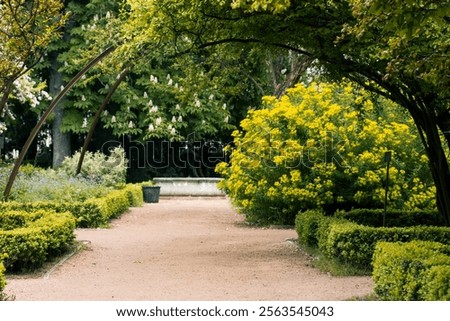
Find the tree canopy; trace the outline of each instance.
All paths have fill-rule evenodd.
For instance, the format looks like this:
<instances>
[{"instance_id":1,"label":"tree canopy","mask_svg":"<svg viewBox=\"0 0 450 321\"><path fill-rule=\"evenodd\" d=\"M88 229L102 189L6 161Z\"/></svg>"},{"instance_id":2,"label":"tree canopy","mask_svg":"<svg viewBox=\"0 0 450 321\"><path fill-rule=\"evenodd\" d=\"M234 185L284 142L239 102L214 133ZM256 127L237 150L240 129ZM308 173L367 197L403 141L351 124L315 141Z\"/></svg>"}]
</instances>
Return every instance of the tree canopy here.
<instances>
[{"instance_id":1,"label":"tree canopy","mask_svg":"<svg viewBox=\"0 0 450 321\"><path fill-rule=\"evenodd\" d=\"M0 101L0 112L4 109L7 100L13 88L14 81L19 78L36 65L43 57L50 43L59 36L59 28L65 23L65 17L61 12L63 6L63 2L59 0L37 0L33 1L19 0L9 0L7 1L0 1L0 92L1 96Z\"/></svg>"},{"instance_id":2,"label":"tree canopy","mask_svg":"<svg viewBox=\"0 0 450 321\"><path fill-rule=\"evenodd\" d=\"M333 0L305 1L259 1L187 0L183 1L161 0L148 1L140 0L128 0L124 8L123 49L133 57L146 48L163 48L169 54L212 48L226 48L230 45L260 45L289 50L316 59L332 78L347 77L364 87L387 97L403 106L412 116L430 161L430 167L437 189L437 204L447 223L450 224L450 173L444 145L450 143L450 127L448 58L450 1L431 1L413 0L404 2L395 0L385 1Z\"/></svg>"},{"instance_id":3,"label":"tree canopy","mask_svg":"<svg viewBox=\"0 0 450 321\"><path fill-rule=\"evenodd\" d=\"M173 125L182 117L189 115L189 120L204 119L205 123L192 122L192 126L201 130L203 125L227 118L222 108L225 96L220 94L239 70L251 76L252 62L261 48L275 53L288 52L309 61L315 61L327 76L334 79L349 78L363 87L395 101L408 111L413 119L428 157L437 192L437 204L447 224L450 224L450 172L445 150L450 146L449 65L448 52L449 44L450 0L293 0L124 0L116 6L116 12L104 11L95 14L89 22L74 30L80 33L81 47L78 55L67 61L68 69L82 64L108 46L118 47L100 66L102 77L88 74L81 84L96 84L90 88L101 92L99 84L109 83L125 70L130 71L117 102L116 115L106 114L102 116L106 125L120 132L116 116L123 115L123 131L150 137L157 123L163 126L169 134L178 133L180 129ZM48 11L43 11L39 19L32 20L48 26L39 32L54 31L62 16L53 12L50 16L50 8L60 8L57 1L46 1ZM158 108L164 105L164 115L156 115L152 98L142 93L156 84L155 76L160 86L164 78L164 86L157 89L165 101L157 104ZM87 99L81 95L76 103L87 112L78 122L89 121L89 111ZM17 1L7 1L33 10L33 4L41 1ZM32 42L39 48L50 36ZM166 74L156 75L156 70L170 70L170 77ZM184 113L178 112L176 101L180 101ZM288 65L282 69L292 73L292 65ZM217 104L210 104L210 97L217 99ZM32 58L41 51L32 49ZM18 47L10 44L12 53ZM183 95L179 92L183 81ZM174 91L176 82L179 88Z\"/></svg>"}]
</instances>

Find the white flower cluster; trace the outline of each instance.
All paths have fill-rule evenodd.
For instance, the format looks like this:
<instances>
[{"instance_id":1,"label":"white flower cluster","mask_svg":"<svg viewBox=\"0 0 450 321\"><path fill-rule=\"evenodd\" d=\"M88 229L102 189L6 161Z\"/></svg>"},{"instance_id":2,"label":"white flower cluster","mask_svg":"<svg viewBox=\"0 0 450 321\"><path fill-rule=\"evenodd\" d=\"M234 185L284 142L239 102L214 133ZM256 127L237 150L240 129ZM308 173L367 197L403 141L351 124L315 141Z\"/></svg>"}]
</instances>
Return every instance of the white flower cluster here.
<instances>
[{"instance_id":1,"label":"white flower cluster","mask_svg":"<svg viewBox=\"0 0 450 321\"><path fill-rule=\"evenodd\" d=\"M0 134L3 134L7 129L7 127L5 123L1 122L0 123Z\"/></svg>"},{"instance_id":2,"label":"white flower cluster","mask_svg":"<svg viewBox=\"0 0 450 321\"><path fill-rule=\"evenodd\" d=\"M40 86L33 80L31 78L28 74L25 74L20 77L14 81L13 86L14 84L13 95L22 103L28 102L33 108L39 105L41 101L45 100L49 101L53 98Z\"/></svg>"}]
</instances>

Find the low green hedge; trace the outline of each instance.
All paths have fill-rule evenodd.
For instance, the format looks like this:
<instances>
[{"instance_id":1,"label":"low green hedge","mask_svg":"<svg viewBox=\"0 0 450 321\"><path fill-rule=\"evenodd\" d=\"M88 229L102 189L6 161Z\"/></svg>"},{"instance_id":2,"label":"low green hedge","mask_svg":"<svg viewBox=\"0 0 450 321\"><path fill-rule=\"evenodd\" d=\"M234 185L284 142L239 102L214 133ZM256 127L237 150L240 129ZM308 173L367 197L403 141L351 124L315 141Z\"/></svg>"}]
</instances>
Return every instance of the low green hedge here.
<instances>
[{"instance_id":1,"label":"low green hedge","mask_svg":"<svg viewBox=\"0 0 450 321\"><path fill-rule=\"evenodd\" d=\"M48 258L63 253L74 240L75 220L71 213L66 212L58 213L50 211L38 210L31 213L20 211L10 211L0 213L0 247L1 251L0 255L5 255L4 262L5 267L9 270L29 270L40 266Z\"/></svg>"},{"instance_id":2,"label":"low green hedge","mask_svg":"<svg viewBox=\"0 0 450 321\"><path fill-rule=\"evenodd\" d=\"M446 244L450 243L450 227L444 227L423 226L403 227L391 227L379 228L366 226L340 218L324 216L320 211L308 211L307 212L299 213L296 219L296 229L299 236L299 242L306 245L311 246L318 247L321 252L327 256L336 258L343 262L364 268L371 267L372 258L377 242L381 241L396 242L400 241L405 242L414 240L433 241L440 242Z\"/></svg>"},{"instance_id":3,"label":"low green hedge","mask_svg":"<svg viewBox=\"0 0 450 321\"><path fill-rule=\"evenodd\" d=\"M137 207L142 206L144 202L143 198L142 185L140 184L127 184L124 188L124 189L127 193L129 199L129 203L131 207Z\"/></svg>"},{"instance_id":4,"label":"low green hedge","mask_svg":"<svg viewBox=\"0 0 450 321\"><path fill-rule=\"evenodd\" d=\"M375 284L374 290L381 300L428 300L432 301L441 300L450 301L450 246L434 242L415 241L407 243L393 243L381 242L377 244L374 255L374 266L373 277Z\"/></svg>"},{"instance_id":5,"label":"low green hedge","mask_svg":"<svg viewBox=\"0 0 450 321\"><path fill-rule=\"evenodd\" d=\"M385 227L407 227L420 225L435 226L443 225L437 211L418 211L420 210L412 211L390 210L386 212L385 223ZM363 225L375 227L383 227L383 216L384 210L380 209L356 209L349 211L339 211L335 213L335 217L349 220Z\"/></svg>"},{"instance_id":6,"label":"low green hedge","mask_svg":"<svg viewBox=\"0 0 450 321\"><path fill-rule=\"evenodd\" d=\"M42 210L53 211L58 213L65 212L71 212L76 219L77 227L98 227L105 223L105 216L107 216L102 209L97 206L96 202L91 200L96 200L95 198L84 202L74 202L68 203L48 201L29 202L22 203L13 201L0 203L0 211L9 211L13 210L33 212Z\"/></svg>"},{"instance_id":7,"label":"low green hedge","mask_svg":"<svg viewBox=\"0 0 450 321\"><path fill-rule=\"evenodd\" d=\"M365 226L349 221L330 224L325 243L319 245L320 250L328 256L338 258L339 260L364 267L371 266L372 259L376 244L380 241L395 242L406 242L416 240L441 242L447 244L450 240L450 228L446 227L419 226L409 227L401 227L379 228Z\"/></svg>"},{"instance_id":8,"label":"low green hedge","mask_svg":"<svg viewBox=\"0 0 450 321\"><path fill-rule=\"evenodd\" d=\"M2 262L0 262L0 300L2 297L2 292L6 285L6 279L4 274L5 270L5 268ZM1 256L0 258L1 260Z\"/></svg>"},{"instance_id":9,"label":"low green hedge","mask_svg":"<svg viewBox=\"0 0 450 321\"><path fill-rule=\"evenodd\" d=\"M325 216L320 211L314 210L308 210L310 211L301 212L297 215L295 221L295 225L296 231L298 235L298 239L300 243L311 247L318 247L318 231L320 222L324 220Z\"/></svg>"},{"instance_id":10,"label":"low green hedge","mask_svg":"<svg viewBox=\"0 0 450 321\"><path fill-rule=\"evenodd\" d=\"M295 224L296 230L299 237L298 239L300 243L312 247L317 247L321 248L325 244L328 237L329 232L330 228L333 224L337 224L349 221L339 218L325 216L323 212L319 210L307 210L309 211L301 212L296 216Z\"/></svg>"},{"instance_id":11,"label":"low green hedge","mask_svg":"<svg viewBox=\"0 0 450 321\"><path fill-rule=\"evenodd\" d=\"M102 226L107 224L111 218L115 218L127 211L130 206L139 206L143 203L141 186L135 184L128 184L123 188L118 190L114 190L102 197L89 199L83 202L54 202L50 201L26 203L14 202L0 202L0 211L4 211L19 210L33 212L41 210L54 211L59 213L64 212L69 212L75 215L77 227L86 228L93 228Z\"/></svg>"}]
</instances>

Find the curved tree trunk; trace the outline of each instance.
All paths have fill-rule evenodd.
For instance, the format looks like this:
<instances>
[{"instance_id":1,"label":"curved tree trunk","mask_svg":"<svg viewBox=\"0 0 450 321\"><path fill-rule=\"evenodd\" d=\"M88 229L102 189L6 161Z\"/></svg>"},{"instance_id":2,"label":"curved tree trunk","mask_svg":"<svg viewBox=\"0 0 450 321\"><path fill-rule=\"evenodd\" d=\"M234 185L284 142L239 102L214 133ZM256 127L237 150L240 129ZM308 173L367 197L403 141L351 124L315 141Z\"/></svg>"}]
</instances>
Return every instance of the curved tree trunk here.
<instances>
[{"instance_id":1,"label":"curved tree trunk","mask_svg":"<svg viewBox=\"0 0 450 321\"><path fill-rule=\"evenodd\" d=\"M433 102L422 103L423 107L418 104L409 105L408 109L413 118L418 130L427 155L429 159L429 165L430 169L436 189L436 202L441 218L441 220L445 225L450 226L450 171L449 164L442 139L440 135L441 130L438 125L439 121L434 113Z\"/></svg>"},{"instance_id":2,"label":"curved tree trunk","mask_svg":"<svg viewBox=\"0 0 450 321\"><path fill-rule=\"evenodd\" d=\"M54 110L57 105L66 94L81 78L85 74L93 67L103 59L115 50L116 47L113 46L108 48L101 53L96 57L89 62L76 76L72 78L69 82L53 100L50 105L41 117L39 121L33 129L19 154L19 156L15 162L4 191L4 201L7 201L12 187L21 165L27 152L38 133L49 116Z\"/></svg>"}]
</instances>

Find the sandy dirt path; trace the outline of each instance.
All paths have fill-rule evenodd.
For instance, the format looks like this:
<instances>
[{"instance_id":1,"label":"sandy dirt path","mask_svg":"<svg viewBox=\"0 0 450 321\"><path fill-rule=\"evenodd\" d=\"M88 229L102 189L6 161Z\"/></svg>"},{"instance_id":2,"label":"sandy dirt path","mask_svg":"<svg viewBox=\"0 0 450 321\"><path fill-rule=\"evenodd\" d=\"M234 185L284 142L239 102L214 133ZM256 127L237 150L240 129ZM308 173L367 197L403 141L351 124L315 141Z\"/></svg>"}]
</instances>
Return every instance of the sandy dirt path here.
<instances>
[{"instance_id":1,"label":"sandy dirt path","mask_svg":"<svg viewBox=\"0 0 450 321\"><path fill-rule=\"evenodd\" d=\"M226 198L177 198L173 199L162 199L156 204L147 204L140 208L134 208L119 219L112 221L109 229L80 229L76 231L77 239L86 243L86 248L44 273L32 276L9 276L5 292L16 296L17 300L171 300L343 300L371 293L373 285L371 277L332 277L311 267L308 256L300 251L292 240L296 238L294 229L266 229L250 227L243 224L243 218L235 212Z\"/></svg>"}]
</instances>

